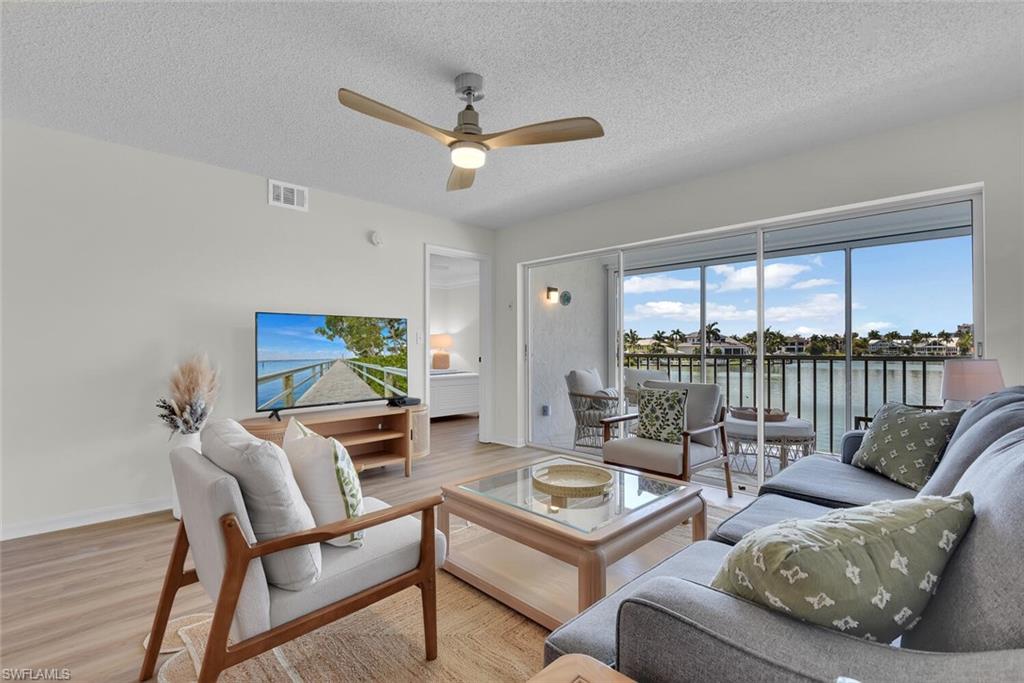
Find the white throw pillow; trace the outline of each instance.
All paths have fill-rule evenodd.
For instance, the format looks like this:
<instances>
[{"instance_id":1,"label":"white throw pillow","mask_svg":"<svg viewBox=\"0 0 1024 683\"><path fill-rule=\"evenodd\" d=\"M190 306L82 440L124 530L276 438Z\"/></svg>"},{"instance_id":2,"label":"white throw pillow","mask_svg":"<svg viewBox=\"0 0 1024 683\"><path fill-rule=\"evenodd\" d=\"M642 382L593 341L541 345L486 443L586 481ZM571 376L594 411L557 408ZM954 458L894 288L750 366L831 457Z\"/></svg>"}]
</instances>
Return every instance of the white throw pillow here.
<instances>
[{"instance_id":1,"label":"white throw pillow","mask_svg":"<svg viewBox=\"0 0 1024 683\"><path fill-rule=\"evenodd\" d=\"M202 454L238 481L256 540L263 541L315 527L314 517L303 499L284 451L274 443L258 439L232 419L210 421L201 433ZM268 581L278 587L289 590L300 590L313 584L320 577L322 565L320 544L310 544L264 556L262 560Z\"/></svg>"},{"instance_id":2,"label":"white throw pillow","mask_svg":"<svg viewBox=\"0 0 1024 683\"><path fill-rule=\"evenodd\" d=\"M312 431L291 417L284 436L284 448L300 490L318 526L361 516L363 512L362 494L357 472L347 451L342 444L333 438L326 438ZM326 542L337 547L362 547L364 532L358 531Z\"/></svg>"}]
</instances>

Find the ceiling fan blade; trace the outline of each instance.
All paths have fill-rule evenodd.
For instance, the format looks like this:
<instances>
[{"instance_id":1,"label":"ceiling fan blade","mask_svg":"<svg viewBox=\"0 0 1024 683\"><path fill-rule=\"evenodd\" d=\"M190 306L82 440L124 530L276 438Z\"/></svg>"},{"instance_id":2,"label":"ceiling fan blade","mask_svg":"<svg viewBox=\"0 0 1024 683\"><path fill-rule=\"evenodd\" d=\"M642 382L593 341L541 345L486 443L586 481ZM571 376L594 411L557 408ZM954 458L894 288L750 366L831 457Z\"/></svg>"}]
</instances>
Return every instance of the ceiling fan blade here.
<instances>
[{"instance_id":1,"label":"ceiling fan blade","mask_svg":"<svg viewBox=\"0 0 1024 683\"><path fill-rule=\"evenodd\" d=\"M447 146L459 139L449 131L428 124L398 110L355 92L343 88L338 91L338 99L342 105L364 114L429 136Z\"/></svg>"},{"instance_id":2,"label":"ceiling fan blade","mask_svg":"<svg viewBox=\"0 0 1024 683\"><path fill-rule=\"evenodd\" d=\"M457 166L453 166L447 182L447 191L455 191L469 188L473 184L475 177L475 169L465 169Z\"/></svg>"},{"instance_id":3,"label":"ceiling fan blade","mask_svg":"<svg viewBox=\"0 0 1024 683\"><path fill-rule=\"evenodd\" d=\"M599 122L589 117L576 117L545 122L480 136L476 139L483 143L490 149L572 141L600 137L605 134Z\"/></svg>"}]
</instances>

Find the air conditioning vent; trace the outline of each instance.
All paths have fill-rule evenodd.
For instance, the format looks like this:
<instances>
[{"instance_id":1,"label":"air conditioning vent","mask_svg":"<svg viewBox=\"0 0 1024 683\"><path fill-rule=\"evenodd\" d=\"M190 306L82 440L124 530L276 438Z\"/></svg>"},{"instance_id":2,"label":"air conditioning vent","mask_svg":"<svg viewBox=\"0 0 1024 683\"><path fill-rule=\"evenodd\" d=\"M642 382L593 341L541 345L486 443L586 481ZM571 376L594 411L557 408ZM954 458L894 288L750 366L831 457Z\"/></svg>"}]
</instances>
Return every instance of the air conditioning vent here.
<instances>
[{"instance_id":1,"label":"air conditioning vent","mask_svg":"<svg viewBox=\"0 0 1024 683\"><path fill-rule=\"evenodd\" d=\"M308 188L270 179L268 182L268 201L270 205L294 209L302 211L308 211Z\"/></svg>"}]
</instances>

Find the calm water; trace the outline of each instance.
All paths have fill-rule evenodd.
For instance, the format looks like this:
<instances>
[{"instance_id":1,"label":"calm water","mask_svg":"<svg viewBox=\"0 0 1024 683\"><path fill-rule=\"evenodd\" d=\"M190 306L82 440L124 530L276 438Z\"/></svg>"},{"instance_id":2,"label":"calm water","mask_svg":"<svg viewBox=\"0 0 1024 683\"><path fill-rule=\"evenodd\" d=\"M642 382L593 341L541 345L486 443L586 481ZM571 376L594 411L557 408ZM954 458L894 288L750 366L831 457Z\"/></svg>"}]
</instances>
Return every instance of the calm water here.
<instances>
[{"instance_id":1,"label":"calm water","mask_svg":"<svg viewBox=\"0 0 1024 683\"><path fill-rule=\"evenodd\" d=\"M846 430L846 391L844 362L835 359L830 373L828 362L819 359L816 372L809 360L803 360L798 367L794 361L785 367L785 391L783 395L783 370L780 363L773 363L769 383L771 408L785 408L793 415L817 423L817 449L823 451L838 451L840 438ZM865 362L854 359L851 376L852 416L871 415L886 401L904 402L902 362L888 361L884 373L886 394L883 399L883 361L867 361L867 406L865 410ZM943 368L941 359L932 359L923 370L921 361L908 361L906 371L906 403L914 405L941 405L940 392ZM742 372L742 395L740 391L740 368L734 365L727 373L724 359L719 361L717 381L709 363L707 379L718 383L727 394L728 405L753 405L753 367L747 362ZM681 369L675 367L671 369L672 378L690 382L689 369L685 364ZM699 381L699 364L695 363L693 381ZM832 380L830 398L829 376ZM816 401L814 390L815 382L817 386ZM799 392L797 387L799 371Z\"/></svg>"},{"instance_id":2,"label":"calm water","mask_svg":"<svg viewBox=\"0 0 1024 683\"><path fill-rule=\"evenodd\" d=\"M262 361L257 363L256 373L258 377L286 370L310 365L315 363L330 362L323 359L309 359L301 360ZM257 383L257 407L261 406L283 391L284 387L282 377L265 383ZM313 368L294 374L294 396L297 401L315 382L315 378L319 376ZM272 407L284 407L284 402L279 400L274 403Z\"/></svg>"}]
</instances>

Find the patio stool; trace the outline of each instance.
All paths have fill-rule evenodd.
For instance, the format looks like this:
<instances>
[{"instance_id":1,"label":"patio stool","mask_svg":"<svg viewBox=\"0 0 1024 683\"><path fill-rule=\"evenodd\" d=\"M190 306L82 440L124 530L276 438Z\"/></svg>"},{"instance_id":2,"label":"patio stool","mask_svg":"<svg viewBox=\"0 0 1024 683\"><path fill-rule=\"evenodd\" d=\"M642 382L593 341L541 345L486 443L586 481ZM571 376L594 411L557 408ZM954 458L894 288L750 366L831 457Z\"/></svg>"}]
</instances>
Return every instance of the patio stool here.
<instances>
[{"instance_id":1,"label":"patio stool","mask_svg":"<svg viewBox=\"0 0 1024 683\"><path fill-rule=\"evenodd\" d=\"M765 422L765 463L766 475L774 472L773 459L778 460L780 470L785 468L790 462L813 453L816 446L816 435L812 422L803 419L790 416L784 421L774 422ZM732 467L736 470L752 474L756 472L757 421L739 419L727 414L725 422Z\"/></svg>"}]
</instances>

